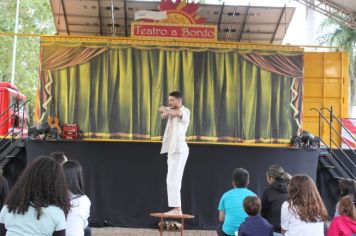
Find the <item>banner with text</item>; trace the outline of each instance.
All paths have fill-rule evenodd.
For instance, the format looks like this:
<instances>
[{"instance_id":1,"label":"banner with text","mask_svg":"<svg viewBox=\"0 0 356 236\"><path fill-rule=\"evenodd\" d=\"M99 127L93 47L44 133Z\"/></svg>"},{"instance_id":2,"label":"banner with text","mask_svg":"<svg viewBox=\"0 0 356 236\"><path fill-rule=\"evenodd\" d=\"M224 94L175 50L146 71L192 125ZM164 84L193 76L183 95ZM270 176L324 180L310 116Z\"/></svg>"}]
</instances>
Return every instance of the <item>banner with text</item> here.
<instances>
[{"instance_id":1,"label":"banner with text","mask_svg":"<svg viewBox=\"0 0 356 236\"><path fill-rule=\"evenodd\" d=\"M216 26L210 25L199 25L193 24L189 25L179 24L165 24L159 23L137 22L133 22L131 26L131 37L142 38L152 38L175 39L203 40L213 41L217 41L217 30Z\"/></svg>"}]
</instances>

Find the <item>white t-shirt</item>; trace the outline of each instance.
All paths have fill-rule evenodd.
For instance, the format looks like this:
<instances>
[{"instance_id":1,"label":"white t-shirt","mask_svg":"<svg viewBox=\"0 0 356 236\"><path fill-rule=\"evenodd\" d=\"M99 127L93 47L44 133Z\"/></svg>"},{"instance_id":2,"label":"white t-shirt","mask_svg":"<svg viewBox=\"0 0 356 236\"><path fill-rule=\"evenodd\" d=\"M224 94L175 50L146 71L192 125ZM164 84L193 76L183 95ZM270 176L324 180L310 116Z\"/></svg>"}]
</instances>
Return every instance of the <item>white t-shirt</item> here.
<instances>
[{"instance_id":1,"label":"white t-shirt","mask_svg":"<svg viewBox=\"0 0 356 236\"><path fill-rule=\"evenodd\" d=\"M90 213L90 209L91 203L89 199L86 195L79 196L71 195L71 207L70 211L67 216L66 227L66 236L83 236L85 228L88 226L88 220Z\"/></svg>"},{"instance_id":2,"label":"white t-shirt","mask_svg":"<svg viewBox=\"0 0 356 236\"><path fill-rule=\"evenodd\" d=\"M56 206L50 206L42 209L42 213L39 219L37 219L37 214L36 209L29 205L28 211L24 215L20 214L14 214L13 212L9 212L6 204L2 209L0 213L0 223L4 224L7 231L6 235L9 236L52 236L54 231L60 231L66 228L66 222L65 215L62 209Z\"/></svg>"},{"instance_id":3,"label":"white t-shirt","mask_svg":"<svg viewBox=\"0 0 356 236\"><path fill-rule=\"evenodd\" d=\"M281 228L286 231L285 236L324 236L324 222L307 222L300 220L299 216L292 212L289 208L289 204L287 201L282 204L281 211Z\"/></svg>"},{"instance_id":4,"label":"white t-shirt","mask_svg":"<svg viewBox=\"0 0 356 236\"><path fill-rule=\"evenodd\" d=\"M190 113L189 109L183 106L182 107L178 109L182 112L182 117L169 117L167 123L165 131L163 138L162 146L161 150L161 154L166 153L180 153L189 149L185 140L185 136L190 120Z\"/></svg>"}]
</instances>

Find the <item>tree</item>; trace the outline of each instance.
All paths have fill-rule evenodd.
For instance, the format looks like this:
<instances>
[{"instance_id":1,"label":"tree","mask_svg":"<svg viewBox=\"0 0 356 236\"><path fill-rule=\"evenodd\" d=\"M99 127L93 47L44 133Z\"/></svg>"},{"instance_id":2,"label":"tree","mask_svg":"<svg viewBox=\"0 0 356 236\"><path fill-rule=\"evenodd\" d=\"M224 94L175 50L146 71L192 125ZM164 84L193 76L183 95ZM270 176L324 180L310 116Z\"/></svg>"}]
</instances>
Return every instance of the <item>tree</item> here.
<instances>
[{"instance_id":1,"label":"tree","mask_svg":"<svg viewBox=\"0 0 356 236\"><path fill-rule=\"evenodd\" d=\"M329 18L324 21L321 25L318 40L323 45L335 46L339 47L349 53L349 60L350 64L349 68L350 86L350 106L356 106L356 58L355 60L356 54L356 30L343 25L338 24L337 22Z\"/></svg>"},{"instance_id":2,"label":"tree","mask_svg":"<svg viewBox=\"0 0 356 236\"><path fill-rule=\"evenodd\" d=\"M15 84L19 89L31 101L29 109L32 113L35 100L35 96L38 84L38 70L40 62L39 56L40 44L39 46L40 41L39 37L18 37L17 46L17 50L15 74ZM36 0L20 0L18 33L35 34L54 34L55 32L54 22L51 10L50 1ZM11 81L12 54L14 37L12 36L0 36L0 81ZM0 0L0 7L1 16L0 21L0 32L5 32L9 33L14 32L16 13L16 0ZM32 114L30 117L32 121Z\"/></svg>"}]
</instances>

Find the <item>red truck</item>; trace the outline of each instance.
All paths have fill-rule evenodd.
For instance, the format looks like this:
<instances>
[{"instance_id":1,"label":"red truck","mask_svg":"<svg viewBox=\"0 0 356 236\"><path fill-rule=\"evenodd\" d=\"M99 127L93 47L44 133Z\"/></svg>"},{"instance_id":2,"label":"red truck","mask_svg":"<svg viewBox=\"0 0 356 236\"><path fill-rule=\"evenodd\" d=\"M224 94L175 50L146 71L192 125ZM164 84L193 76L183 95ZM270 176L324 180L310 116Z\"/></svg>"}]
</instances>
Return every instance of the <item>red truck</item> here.
<instances>
[{"instance_id":1,"label":"red truck","mask_svg":"<svg viewBox=\"0 0 356 236\"><path fill-rule=\"evenodd\" d=\"M28 109L26 105L26 97L20 92L18 90L16 86L8 82L0 82L0 138L8 135L11 137L11 133L13 130L15 134L19 132L23 129L23 132L21 136L27 135L28 125Z\"/></svg>"}]
</instances>

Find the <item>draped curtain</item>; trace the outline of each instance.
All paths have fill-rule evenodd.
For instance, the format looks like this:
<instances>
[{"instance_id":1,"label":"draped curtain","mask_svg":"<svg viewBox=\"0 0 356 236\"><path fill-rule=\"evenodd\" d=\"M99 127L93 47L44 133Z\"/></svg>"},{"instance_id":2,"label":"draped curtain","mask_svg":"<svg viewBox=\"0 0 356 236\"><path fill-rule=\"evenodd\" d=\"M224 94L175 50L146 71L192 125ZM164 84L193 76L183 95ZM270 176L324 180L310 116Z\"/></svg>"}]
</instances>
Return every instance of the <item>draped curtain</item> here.
<instances>
[{"instance_id":1,"label":"draped curtain","mask_svg":"<svg viewBox=\"0 0 356 236\"><path fill-rule=\"evenodd\" d=\"M57 115L61 123L78 123L87 137L101 138L159 140L164 132L165 122L160 119L158 107L167 103L169 91L180 90L184 96L184 103L191 111L191 121L187 134L189 140L204 141L261 142L288 142L290 137L300 128L303 66L303 53L282 53L239 50L168 47L94 44L61 44L42 42L41 47L42 56L39 101L41 122L45 124L48 114Z\"/></svg>"}]
</instances>

